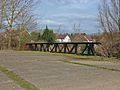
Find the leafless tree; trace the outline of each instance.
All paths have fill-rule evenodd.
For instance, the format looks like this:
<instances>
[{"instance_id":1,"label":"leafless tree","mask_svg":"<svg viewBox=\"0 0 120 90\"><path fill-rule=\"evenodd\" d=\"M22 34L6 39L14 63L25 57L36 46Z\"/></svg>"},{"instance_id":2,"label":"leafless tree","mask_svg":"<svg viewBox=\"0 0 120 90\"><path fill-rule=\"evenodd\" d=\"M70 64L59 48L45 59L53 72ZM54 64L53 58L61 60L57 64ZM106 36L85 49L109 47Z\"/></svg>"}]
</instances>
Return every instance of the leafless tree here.
<instances>
[{"instance_id":1,"label":"leafless tree","mask_svg":"<svg viewBox=\"0 0 120 90\"><path fill-rule=\"evenodd\" d=\"M3 24L2 26L3 22L3 7L2 0L0 0L0 29L2 29L2 28Z\"/></svg>"},{"instance_id":2,"label":"leafless tree","mask_svg":"<svg viewBox=\"0 0 120 90\"><path fill-rule=\"evenodd\" d=\"M103 29L105 40L106 38L106 51L107 51L109 56L111 56L114 51L113 50L114 43L119 41L120 39L120 0L101 0L101 2L99 10L99 19L101 27L102 31Z\"/></svg>"},{"instance_id":3,"label":"leafless tree","mask_svg":"<svg viewBox=\"0 0 120 90\"><path fill-rule=\"evenodd\" d=\"M31 8L33 4L33 1L35 0L0 0L0 7L1 5L0 9L0 13L2 13L0 17L1 22L0 24L6 26L7 32L8 32L7 35L9 38L8 46L10 49L11 45L11 35L12 37L11 33L13 29L14 30L18 27L22 27L23 29L23 27L27 30L33 27L30 26L36 25L35 19L34 21L32 14L31 16Z\"/></svg>"}]
</instances>

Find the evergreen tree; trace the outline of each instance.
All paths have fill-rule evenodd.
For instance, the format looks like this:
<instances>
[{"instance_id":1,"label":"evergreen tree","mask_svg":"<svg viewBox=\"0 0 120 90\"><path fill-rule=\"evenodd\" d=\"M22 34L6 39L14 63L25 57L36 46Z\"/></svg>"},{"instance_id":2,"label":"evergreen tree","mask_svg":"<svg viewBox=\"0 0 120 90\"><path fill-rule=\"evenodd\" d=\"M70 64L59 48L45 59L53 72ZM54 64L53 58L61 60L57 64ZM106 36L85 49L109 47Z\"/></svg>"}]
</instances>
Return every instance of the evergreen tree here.
<instances>
[{"instance_id":1,"label":"evergreen tree","mask_svg":"<svg viewBox=\"0 0 120 90\"><path fill-rule=\"evenodd\" d=\"M54 32L53 31L53 30L48 29L47 25L46 28L43 32L42 38L46 41L49 42L55 42L56 38L56 36Z\"/></svg>"}]
</instances>

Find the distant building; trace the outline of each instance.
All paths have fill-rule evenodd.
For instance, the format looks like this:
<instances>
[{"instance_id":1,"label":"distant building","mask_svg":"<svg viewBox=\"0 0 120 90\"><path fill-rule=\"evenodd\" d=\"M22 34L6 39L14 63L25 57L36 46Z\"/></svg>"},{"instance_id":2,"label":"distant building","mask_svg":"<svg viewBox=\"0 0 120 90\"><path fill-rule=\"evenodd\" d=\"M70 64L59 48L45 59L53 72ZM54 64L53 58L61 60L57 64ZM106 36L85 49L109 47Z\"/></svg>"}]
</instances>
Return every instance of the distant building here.
<instances>
[{"instance_id":1,"label":"distant building","mask_svg":"<svg viewBox=\"0 0 120 90\"><path fill-rule=\"evenodd\" d=\"M71 35L72 39L72 42L91 42L95 41L91 36L84 33L78 34L80 33L76 33Z\"/></svg>"},{"instance_id":2,"label":"distant building","mask_svg":"<svg viewBox=\"0 0 120 90\"><path fill-rule=\"evenodd\" d=\"M57 36L57 40L55 41L60 42L71 42L71 39L69 35L67 34L58 34Z\"/></svg>"},{"instance_id":3,"label":"distant building","mask_svg":"<svg viewBox=\"0 0 120 90\"><path fill-rule=\"evenodd\" d=\"M55 41L60 42L94 42L96 40L94 39L89 35L88 35L85 33L75 33L73 34L69 35L71 34L59 34L55 36L57 36L57 40Z\"/></svg>"}]
</instances>

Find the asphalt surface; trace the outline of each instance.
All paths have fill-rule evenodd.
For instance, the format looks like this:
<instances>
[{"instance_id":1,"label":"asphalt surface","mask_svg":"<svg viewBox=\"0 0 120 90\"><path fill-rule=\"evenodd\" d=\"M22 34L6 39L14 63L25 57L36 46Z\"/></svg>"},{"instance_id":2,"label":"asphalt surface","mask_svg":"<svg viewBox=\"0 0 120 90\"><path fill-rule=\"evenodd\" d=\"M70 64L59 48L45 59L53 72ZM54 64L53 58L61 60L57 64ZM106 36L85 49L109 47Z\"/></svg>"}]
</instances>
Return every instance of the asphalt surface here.
<instances>
[{"instance_id":1,"label":"asphalt surface","mask_svg":"<svg viewBox=\"0 0 120 90\"><path fill-rule=\"evenodd\" d=\"M44 54L34 54L30 52L24 52L6 51L0 51L0 66L6 67L7 68L17 74L24 79L33 84L41 90L120 90L120 72L116 72L108 70L93 68L95 67L88 67L86 66L73 64L69 63L61 62L63 60L70 60L74 61L74 59L71 59L63 56L59 56ZM5 81L7 80L3 77L6 76L0 73L0 90L23 90L23 89L18 87L18 85L14 85L18 88L10 89L11 85L4 84L1 84L1 81ZM118 64L118 68L113 62L113 64L105 62L105 65L111 67L116 66L116 67L114 67L119 69L119 65ZM94 64L96 65L99 63L95 62L89 63L89 61L85 62L86 61L81 61L80 63ZM98 64L104 66L103 62L101 63ZM9 78L6 79L9 80Z\"/></svg>"}]
</instances>

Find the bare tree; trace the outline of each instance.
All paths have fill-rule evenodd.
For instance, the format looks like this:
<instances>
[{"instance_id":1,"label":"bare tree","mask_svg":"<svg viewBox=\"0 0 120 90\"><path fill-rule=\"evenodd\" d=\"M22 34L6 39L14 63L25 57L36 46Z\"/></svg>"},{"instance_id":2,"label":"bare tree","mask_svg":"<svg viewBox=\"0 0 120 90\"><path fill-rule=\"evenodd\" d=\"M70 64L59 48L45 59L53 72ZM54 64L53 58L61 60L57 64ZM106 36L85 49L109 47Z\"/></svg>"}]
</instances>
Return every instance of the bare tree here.
<instances>
[{"instance_id":1,"label":"bare tree","mask_svg":"<svg viewBox=\"0 0 120 90\"><path fill-rule=\"evenodd\" d=\"M0 0L0 29L2 29L3 23L3 6L4 8L2 0Z\"/></svg>"},{"instance_id":2,"label":"bare tree","mask_svg":"<svg viewBox=\"0 0 120 90\"><path fill-rule=\"evenodd\" d=\"M10 49L11 45L11 36L12 36L11 34L12 30L16 29L18 26L23 27L21 28L25 27L27 31L28 28L31 28L31 25L35 25L36 23L33 19L31 14L30 14L32 3L33 5L33 0L0 0L1 4L0 2L1 6L0 4L1 8L0 6L0 13L2 13L1 19L0 19L2 24L0 25L4 24L6 27L7 31L7 35L9 38L8 46Z\"/></svg>"},{"instance_id":3,"label":"bare tree","mask_svg":"<svg viewBox=\"0 0 120 90\"><path fill-rule=\"evenodd\" d=\"M31 15L31 13L27 11L25 12L20 14L20 16L19 16L17 21L15 22L17 22L16 27L21 28L23 28L31 31L32 30L38 29L36 28L37 24L37 21L34 17L34 15Z\"/></svg>"},{"instance_id":4,"label":"bare tree","mask_svg":"<svg viewBox=\"0 0 120 90\"><path fill-rule=\"evenodd\" d=\"M101 2L99 10L99 16L101 28L102 29L104 33L104 37L106 38L106 43L105 41L106 45L106 51L107 51L109 56L111 56L114 51L113 52L113 47L115 42L119 42L117 41L120 40L120 20L119 22L120 18L120 0L101 0Z\"/></svg>"}]
</instances>

